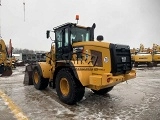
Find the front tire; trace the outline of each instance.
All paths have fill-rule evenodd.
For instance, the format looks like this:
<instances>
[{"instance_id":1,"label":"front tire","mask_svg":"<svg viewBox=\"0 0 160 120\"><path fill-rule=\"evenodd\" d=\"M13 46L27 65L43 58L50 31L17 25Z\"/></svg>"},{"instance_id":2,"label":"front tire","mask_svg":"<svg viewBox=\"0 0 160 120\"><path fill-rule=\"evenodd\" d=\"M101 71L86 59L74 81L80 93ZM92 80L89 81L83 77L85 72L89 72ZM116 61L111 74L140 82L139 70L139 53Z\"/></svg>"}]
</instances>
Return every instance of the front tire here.
<instances>
[{"instance_id":1,"label":"front tire","mask_svg":"<svg viewBox=\"0 0 160 120\"><path fill-rule=\"evenodd\" d=\"M33 72L33 76L32 76L34 87L39 90L43 90L43 89L47 88L49 81L49 79L47 79L40 75L40 72L38 68L35 68Z\"/></svg>"},{"instance_id":2,"label":"front tire","mask_svg":"<svg viewBox=\"0 0 160 120\"><path fill-rule=\"evenodd\" d=\"M81 83L77 80L76 82L76 79L71 71L72 70L62 69L58 72L58 73L56 77L56 91L58 96L61 101L67 104L72 105L79 101L83 98L85 91L85 87L81 85Z\"/></svg>"},{"instance_id":3,"label":"front tire","mask_svg":"<svg viewBox=\"0 0 160 120\"><path fill-rule=\"evenodd\" d=\"M113 89L114 86L106 88L103 89L97 90L90 89L96 94L99 95L103 95L109 92Z\"/></svg>"}]
</instances>

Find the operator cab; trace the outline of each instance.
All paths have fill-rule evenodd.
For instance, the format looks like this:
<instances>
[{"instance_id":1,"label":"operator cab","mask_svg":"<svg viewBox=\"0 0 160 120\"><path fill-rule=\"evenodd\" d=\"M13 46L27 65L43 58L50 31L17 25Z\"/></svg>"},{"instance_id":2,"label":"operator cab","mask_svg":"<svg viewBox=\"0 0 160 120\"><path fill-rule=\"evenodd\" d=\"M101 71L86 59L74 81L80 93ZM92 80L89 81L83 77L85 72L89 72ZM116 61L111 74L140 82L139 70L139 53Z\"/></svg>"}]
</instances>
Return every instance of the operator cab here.
<instances>
[{"instance_id":1,"label":"operator cab","mask_svg":"<svg viewBox=\"0 0 160 120\"><path fill-rule=\"evenodd\" d=\"M56 55L56 59L59 60L70 59L68 58L62 58L62 55L67 55L73 51L72 44L77 42L94 41L94 35L95 23L91 26L93 27L86 27L80 26L74 23L67 23L62 25L61 25L54 28L53 28L55 35L55 45ZM51 37L49 35L49 33L51 31L47 31L47 38Z\"/></svg>"}]
</instances>

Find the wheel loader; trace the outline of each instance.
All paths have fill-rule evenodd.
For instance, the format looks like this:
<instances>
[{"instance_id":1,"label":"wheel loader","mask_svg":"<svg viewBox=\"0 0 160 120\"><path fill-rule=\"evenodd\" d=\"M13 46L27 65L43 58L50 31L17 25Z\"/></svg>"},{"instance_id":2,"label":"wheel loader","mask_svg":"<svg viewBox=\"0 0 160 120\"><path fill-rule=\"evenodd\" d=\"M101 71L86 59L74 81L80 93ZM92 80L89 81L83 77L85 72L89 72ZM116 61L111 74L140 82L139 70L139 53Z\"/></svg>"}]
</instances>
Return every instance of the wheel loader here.
<instances>
[{"instance_id":1,"label":"wheel loader","mask_svg":"<svg viewBox=\"0 0 160 120\"><path fill-rule=\"evenodd\" d=\"M140 44L140 47L138 51L134 56L134 67L138 67L140 65L145 65L145 63L148 67L152 67L153 66L152 59L152 55L150 51L149 50L151 49L147 48L144 48L144 45L142 44Z\"/></svg>"},{"instance_id":2,"label":"wheel loader","mask_svg":"<svg viewBox=\"0 0 160 120\"><path fill-rule=\"evenodd\" d=\"M3 39L0 39L0 77L5 76L10 76L12 73L12 60L8 59L8 53L7 48Z\"/></svg>"},{"instance_id":3,"label":"wheel loader","mask_svg":"<svg viewBox=\"0 0 160 120\"><path fill-rule=\"evenodd\" d=\"M160 64L160 46L156 44L153 44L152 50L153 62L153 66L155 66L156 68L157 64Z\"/></svg>"},{"instance_id":4,"label":"wheel loader","mask_svg":"<svg viewBox=\"0 0 160 120\"><path fill-rule=\"evenodd\" d=\"M39 62L26 66L24 81L24 84L31 85L33 84L36 89L42 90L48 87L48 86L56 90L58 96L61 101L67 104L72 105L79 101L83 98L85 92L85 88L91 89L94 93L99 95L103 95L111 91L115 85L128 80L132 79L136 77L136 71L132 69L131 56L130 51L130 47L127 45L116 44L105 42L103 42L103 36L101 35L97 36L97 40L94 40L94 30L96 26L94 23L91 27L80 26L76 23L67 23L53 28L53 31L46 31L47 37L53 40L51 47L50 51L46 55L46 62ZM54 41L50 35L51 32L54 32L55 36L55 40Z\"/></svg>"}]
</instances>

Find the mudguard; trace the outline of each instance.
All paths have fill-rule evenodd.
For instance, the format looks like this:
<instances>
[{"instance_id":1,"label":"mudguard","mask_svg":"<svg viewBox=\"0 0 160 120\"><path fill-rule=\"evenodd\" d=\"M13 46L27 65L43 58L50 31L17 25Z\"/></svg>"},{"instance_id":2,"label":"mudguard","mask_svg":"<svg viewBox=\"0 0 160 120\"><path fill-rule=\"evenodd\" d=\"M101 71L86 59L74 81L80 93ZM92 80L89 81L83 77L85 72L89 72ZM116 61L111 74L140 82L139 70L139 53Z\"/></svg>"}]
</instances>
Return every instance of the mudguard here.
<instances>
[{"instance_id":1,"label":"mudguard","mask_svg":"<svg viewBox=\"0 0 160 120\"><path fill-rule=\"evenodd\" d=\"M38 62L36 66L37 69L39 69L40 73L43 78L50 78L51 70L52 66L49 64L45 62Z\"/></svg>"}]
</instances>

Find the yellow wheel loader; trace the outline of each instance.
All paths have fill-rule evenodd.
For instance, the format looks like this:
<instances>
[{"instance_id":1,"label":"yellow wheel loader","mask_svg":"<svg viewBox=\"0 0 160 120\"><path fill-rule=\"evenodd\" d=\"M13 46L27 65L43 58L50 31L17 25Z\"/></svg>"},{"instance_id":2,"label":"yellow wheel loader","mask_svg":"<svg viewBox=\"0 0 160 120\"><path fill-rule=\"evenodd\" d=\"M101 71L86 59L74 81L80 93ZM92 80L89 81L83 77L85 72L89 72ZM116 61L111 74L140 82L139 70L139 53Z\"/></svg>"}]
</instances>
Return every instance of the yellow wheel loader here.
<instances>
[{"instance_id":1,"label":"yellow wheel loader","mask_svg":"<svg viewBox=\"0 0 160 120\"><path fill-rule=\"evenodd\" d=\"M153 66L152 59L152 55L150 51L148 50L150 49L144 48L144 45L142 44L140 44L140 47L138 51L134 56L134 67L138 67L138 65L142 65L145 64L149 67L152 67Z\"/></svg>"},{"instance_id":2,"label":"yellow wheel loader","mask_svg":"<svg viewBox=\"0 0 160 120\"><path fill-rule=\"evenodd\" d=\"M85 91L85 87L90 89L96 94L102 95L107 93L112 90L114 86L122 82L132 79L136 77L136 71L132 69L131 57L130 50L130 46L126 45L115 44L106 42L102 42L103 38L101 35L97 36L97 41L94 41L94 30L97 25L93 24L92 27L88 27L80 26L75 23L67 23L53 28L55 35L55 40L51 46L51 50L46 55L46 62L39 62L26 66L25 78L24 79L24 84L33 84L37 90L43 90L49 86L56 89L57 94L60 100L65 103L70 105L74 104L82 99L84 95ZM51 38L49 33L52 31L47 31L47 38Z\"/></svg>"},{"instance_id":3,"label":"yellow wheel loader","mask_svg":"<svg viewBox=\"0 0 160 120\"><path fill-rule=\"evenodd\" d=\"M134 62L135 50L136 52L135 48L131 49L130 50L131 54L131 58L132 62Z\"/></svg>"},{"instance_id":4,"label":"yellow wheel loader","mask_svg":"<svg viewBox=\"0 0 160 120\"><path fill-rule=\"evenodd\" d=\"M0 76L10 76L12 73L12 60L9 60L8 57L8 53L7 48L5 44L4 40L0 39Z\"/></svg>"},{"instance_id":5,"label":"yellow wheel loader","mask_svg":"<svg viewBox=\"0 0 160 120\"><path fill-rule=\"evenodd\" d=\"M153 60L153 66L155 66L156 68L157 64L160 64L160 46L155 44L153 44L152 52Z\"/></svg>"}]
</instances>

